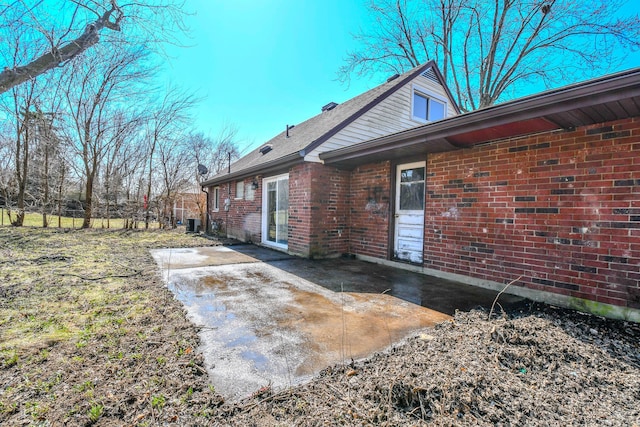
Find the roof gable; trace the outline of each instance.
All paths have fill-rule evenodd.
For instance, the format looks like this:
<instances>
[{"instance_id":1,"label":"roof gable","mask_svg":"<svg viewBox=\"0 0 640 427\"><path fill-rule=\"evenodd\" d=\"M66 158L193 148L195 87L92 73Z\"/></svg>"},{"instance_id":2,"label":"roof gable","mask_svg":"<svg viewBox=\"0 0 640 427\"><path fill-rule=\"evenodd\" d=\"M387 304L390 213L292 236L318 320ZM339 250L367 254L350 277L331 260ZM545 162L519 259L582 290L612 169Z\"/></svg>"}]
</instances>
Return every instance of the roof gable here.
<instances>
[{"instance_id":1,"label":"roof gable","mask_svg":"<svg viewBox=\"0 0 640 427\"><path fill-rule=\"evenodd\" d=\"M202 184L207 186L254 174L263 173L304 160L304 156L324 143L332 137L386 99L415 78L428 70L431 78L436 78L445 89L456 112L459 110L445 84L442 76L434 62L430 61L415 68L374 88L343 103L335 105L327 104L321 113L293 127L287 125L287 129L240 159L231 165L230 171L224 171ZM262 150L266 145L271 146L271 150Z\"/></svg>"},{"instance_id":2,"label":"roof gable","mask_svg":"<svg viewBox=\"0 0 640 427\"><path fill-rule=\"evenodd\" d=\"M432 64L420 73L410 76L382 101L368 108L360 110L358 116L344 126L325 136L320 144L305 152L305 160L321 162L319 155L324 152L346 147L422 125L425 121L414 117L413 111L414 93L444 105L445 109L444 113L445 118L457 115L459 111L436 66Z\"/></svg>"}]
</instances>

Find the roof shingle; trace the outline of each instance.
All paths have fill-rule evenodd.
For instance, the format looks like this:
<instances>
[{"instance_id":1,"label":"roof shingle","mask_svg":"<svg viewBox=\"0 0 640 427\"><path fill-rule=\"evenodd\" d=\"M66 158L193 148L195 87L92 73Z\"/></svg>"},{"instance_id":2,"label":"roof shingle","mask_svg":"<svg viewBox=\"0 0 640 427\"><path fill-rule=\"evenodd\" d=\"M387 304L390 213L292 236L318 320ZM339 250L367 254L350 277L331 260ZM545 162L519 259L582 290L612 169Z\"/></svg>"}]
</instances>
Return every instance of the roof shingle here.
<instances>
[{"instance_id":1,"label":"roof shingle","mask_svg":"<svg viewBox=\"0 0 640 427\"><path fill-rule=\"evenodd\" d=\"M286 130L247 154L231 165L230 172L226 170L203 183L203 187L250 175L259 172L261 168L273 167L279 164L285 165L297 161L303 161L304 155L324 142L340 130L393 93L416 76L430 67L436 65L431 61L414 68L394 79L386 82L368 91L296 125L288 131L288 138ZM262 154L261 148L269 144L272 149Z\"/></svg>"}]
</instances>

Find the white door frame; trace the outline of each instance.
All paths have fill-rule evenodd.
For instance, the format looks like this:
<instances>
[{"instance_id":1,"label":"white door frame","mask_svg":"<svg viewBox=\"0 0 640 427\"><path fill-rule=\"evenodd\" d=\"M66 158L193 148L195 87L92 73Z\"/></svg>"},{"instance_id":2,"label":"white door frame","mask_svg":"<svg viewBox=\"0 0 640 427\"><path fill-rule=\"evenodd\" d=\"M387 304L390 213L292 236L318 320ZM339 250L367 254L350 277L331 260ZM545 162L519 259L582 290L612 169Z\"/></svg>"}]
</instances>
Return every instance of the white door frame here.
<instances>
[{"instance_id":1,"label":"white door frame","mask_svg":"<svg viewBox=\"0 0 640 427\"><path fill-rule=\"evenodd\" d=\"M287 250L288 248L288 235L285 243L278 242L277 237L280 231L276 223L275 240L269 240L270 235L269 234L270 230L269 223L268 188L268 183L277 182L287 179L287 192L288 190L288 185L289 173L279 175L263 178L262 185L262 233L261 242L263 245L272 247L276 249ZM288 220L288 196L287 198L287 208L280 214L287 215ZM276 205L276 215L278 215L279 209ZM279 199L276 195L276 204ZM284 232L288 233L288 230Z\"/></svg>"},{"instance_id":2,"label":"white door frame","mask_svg":"<svg viewBox=\"0 0 640 427\"><path fill-rule=\"evenodd\" d=\"M393 254L395 259L421 264L423 260L424 236L424 217L426 197L426 161L400 164L396 165L395 198L394 227L394 250ZM423 182L421 200L421 205L419 209L402 209L403 205L411 202L401 201L401 185L418 185ZM417 169L423 167L423 173L422 180L412 181L407 181L403 184L401 172L408 169ZM420 197L413 202L420 204Z\"/></svg>"}]
</instances>

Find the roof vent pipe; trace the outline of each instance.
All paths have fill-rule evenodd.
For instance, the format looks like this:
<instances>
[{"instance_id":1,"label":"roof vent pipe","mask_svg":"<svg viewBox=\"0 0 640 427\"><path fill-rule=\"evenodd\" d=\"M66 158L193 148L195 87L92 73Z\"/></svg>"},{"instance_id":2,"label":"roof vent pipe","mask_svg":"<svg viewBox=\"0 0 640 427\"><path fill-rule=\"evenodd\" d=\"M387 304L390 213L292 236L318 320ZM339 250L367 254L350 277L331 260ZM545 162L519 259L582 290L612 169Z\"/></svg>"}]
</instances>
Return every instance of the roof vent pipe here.
<instances>
[{"instance_id":1,"label":"roof vent pipe","mask_svg":"<svg viewBox=\"0 0 640 427\"><path fill-rule=\"evenodd\" d=\"M287 123L286 128L286 138L289 138L289 130L293 129L296 126L294 125L288 125Z\"/></svg>"}]
</instances>

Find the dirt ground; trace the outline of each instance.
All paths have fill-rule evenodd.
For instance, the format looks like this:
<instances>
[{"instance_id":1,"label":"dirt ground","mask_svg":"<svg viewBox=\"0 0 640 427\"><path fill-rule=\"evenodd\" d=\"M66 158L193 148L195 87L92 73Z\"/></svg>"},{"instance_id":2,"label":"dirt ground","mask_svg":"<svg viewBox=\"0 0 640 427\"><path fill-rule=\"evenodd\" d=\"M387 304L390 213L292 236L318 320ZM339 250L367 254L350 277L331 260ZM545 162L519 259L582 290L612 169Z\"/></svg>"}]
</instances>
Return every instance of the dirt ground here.
<instances>
[{"instance_id":1,"label":"dirt ground","mask_svg":"<svg viewBox=\"0 0 640 427\"><path fill-rule=\"evenodd\" d=\"M198 331L187 319L184 310L165 287L148 249L213 245L219 242L177 232L44 230L0 228L0 425L138 426L150 425L423 425L607 425L640 426L640 326L535 304L511 313L497 313L489 320L486 311L458 312L454 318L368 359L328 368L310 382L287 390L258 389L251 398L238 402L227 402L210 386L198 347Z\"/></svg>"}]
</instances>

